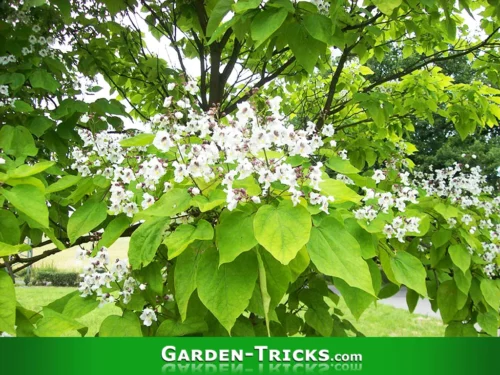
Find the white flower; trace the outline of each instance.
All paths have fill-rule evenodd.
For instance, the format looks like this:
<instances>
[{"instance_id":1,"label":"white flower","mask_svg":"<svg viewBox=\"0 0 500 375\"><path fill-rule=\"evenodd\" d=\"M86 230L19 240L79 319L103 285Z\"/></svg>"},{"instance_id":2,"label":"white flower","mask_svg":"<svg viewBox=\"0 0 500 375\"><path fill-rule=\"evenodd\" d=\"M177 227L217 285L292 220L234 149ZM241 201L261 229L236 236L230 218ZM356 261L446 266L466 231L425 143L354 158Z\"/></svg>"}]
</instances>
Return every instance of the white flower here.
<instances>
[{"instance_id":1,"label":"white flower","mask_svg":"<svg viewBox=\"0 0 500 375\"><path fill-rule=\"evenodd\" d=\"M178 111L174 113L175 118L179 120L183 118L184 116L185 115L181 112Z\"/></svg>"},{"instance_id":2,"label":"white flower","mask_svg":"<svg viewBox=\"0 0 500 375\"><path fill-rule=\"evenodd\" d=\"M4 159L0 157L0 165L1 165L6 163L5 159Z\"/></svg>"},{"instance_id":3,"label":"white flower","mask_svg":"<svg viewBox=\"0 0 500 375\"><path fill-rule=\"evenodd\" d=\"M333 136L335 132L335 130L332 124L328 124L324 126L321 131L324 136L329 137Z\"/></svg>"},{"instance_id":4,"label":"white flower","mask_svg":"<svg viewBox=\"0 0 500 375\"><path fill-rule=\"evenodd\" d=\"M165 193L172 189L173 186L172 185L170 182L165 182L164 184L164 188L163 192Z\"/></svg>"},{"instance_id":5,"label":"white flower","mask_svg":"<svg viewBox=\"0 0 500 375\"><path fill-rule=\"evenodd\" d=\"M256 196L252 196L254 197L251 197L252 202L257 203L255 204L260 204L261 202L261 201L260 197Z\"/></svg>"},{"instance_id":6,"label":"white flower","mask_svg":"<svg viewBox=\"0 0 500 375\"><path fill-rule=\"evenodd\" d=\"M128 216L132 218L134 214L138 212L138 208L136 203L134 202L129 202L131 203L127 203L123 208L123 212Z\"/></svg>"},{"instance_id":7,"label":"white flower","mask_svg":"<svg viewBox=\"0 0 500 375\"><path fill-rule=\"evenodd\" d=\"M139 285L139 289L142 291L146 290L147 285L143 283L142 283Z\"/></svg>"},{"instance_id":8,"label":"white flower","mask_svg":"<svg viewBox=\"0 0 500 375\"><path fill-rule=\"evenodd\" d=\"M155 198L151 195L147 193L144 193L143 198L143 200L141 204L142 209L145 210L151 206L155 203Z\"/></svg>"},{"instance_id":9,"label":"white flower","mask_svg":"<svg viewBox=\"0 0 500 375\"><path fill-rule=\"evenodd\" d=\"M168 96L170 97L166 97L163 104L163 107L167 108L171 106L173 98L172 96Z\"/></svg>"},{"instance_id":10,"label":"white flower","mask_svg":"<svg viewBox=\"0 0 500 375\"><path fill-rule=\"evenodd\" d=\"M273 98L268 100L267 103L269 106L270 111L274 114L279 114L280 108L280 104L283 99L279 96L277 96Z\"/></svg>"},{"instance_id":11,"label":"white flower","mask_svg":"<svg viewBox=\"0 0 500 375\"><path fill-rule=\"evenodd\" d=\"M176 85L176 84L172 82L173 83L169 83L167 86L168 91L170 91L174 89Z\"/></svg>"},{"instance_id":12,"label":"white flower","mask_svg":"<svg viewBox=\"0 0 500 375\"><path fill-rule=\"evenodd\" d=\"M375 180L377 184L386 179L386 177L383 171L381 170L375 170L373 175L372 178L373 179Z\"/></svg>"},{"instance_id":13,"label":"white flower","mask_svg":"<svg viewBox=\"0 0 500 375\"><path fill-rule=\"evenodd\" d=\"M154 139L153 144L158 150L166 152L167 151L171 148L175 146L175 144L171 138L168 132L164 131L159 131L156 135Z\"/></svg>"},{"instance_id":14,"label":"white flower","mask_svg":"<svg viewBox=\"0 0 500 375\"><path fill-rule=\"evenodd\" d=\"M101 300L99 306L97 307L101 308L107 304L111 304L115 302L115 297L108 293L101 295Z\"/></svg>"},{"instance_id":15,"label":"white flower","mask_svg":"<svg viewBox=\"0 0 500 375\"><path fill-rule=\"evenodd\" d=\"M462 216L461 220L464 224L468 226L473 220L471 216L467 214L466 214Z\"/></svg>"},{"instance_id":16,"label":"white flower","mask_svg":"<svg viewBox=\"0 0 500 375\"><path fill-rule=\"evenodd\" d=\"M191 194L194 196L199 195L200 193L200 189L196 187L193 187L191 190Z\"/></svg>"},{"instance_id":17,"label":"white flower","mask_svg":"<svg viewBox=\"0 0 500 375\"><path fill-rule=\"evenodd\" d=\"M392 238L392 237L394 234L394 229L390 224L386 224L384 227L383 232L388 239Z\"/></svg>"},{"instance_id":18,"label":"white flower","mask_svg":"<svg viewBox=\"0 0 500 375\"><path fill-rule=\"evenodd\" d=\"M156 316L155 311L150 308L145 308L140 316L140 318L145 326L151 326L153 321L157 321L157 317Z\"/></svg>"},{"instance_id":19,"label":"white flower","mask_svg":"<svg viewBox=\"0 0 500 375\"><path fill-rule=\"evenodd\" d=\"M198 87L196 82L194 81L188 81L185 87L186 91L192 95L196 95L196 94L198 91Z\"/></svg>"}]
</instances>

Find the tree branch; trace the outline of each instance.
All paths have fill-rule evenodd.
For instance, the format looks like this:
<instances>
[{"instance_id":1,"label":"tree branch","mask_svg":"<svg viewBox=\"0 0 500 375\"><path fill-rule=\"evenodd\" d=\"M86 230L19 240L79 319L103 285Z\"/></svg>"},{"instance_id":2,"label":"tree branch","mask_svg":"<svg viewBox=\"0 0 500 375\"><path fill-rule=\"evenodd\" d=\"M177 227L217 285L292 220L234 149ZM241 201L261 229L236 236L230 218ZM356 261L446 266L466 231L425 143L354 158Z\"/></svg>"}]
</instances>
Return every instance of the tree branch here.
<instances>
[{"instance_id":1,"label":"tree branch","mask_svg":"<svg viewBox=\"0 0 500 375\"><path fill-rule=\"evenodd\" d=\"M267 83L271 81L277 77L293 63L295 62L295 57L293 56L289 59L282 65L271 74L268 76L261 78L253 87L253 88L248 91L243 96L239 98L234 102L227 105L221 113L231 113L236 109L238 104L246 100L253 95L253 90L261 87Z\"/></svg>"},{"instance_id":2,"label":"tree branch","mask_svg":"<svg viewBox=\"0 0 500 375\"><path fill-rule=\"evenodd\" d=\"M346 46L340 58L331 81L330 84L326 102L322 112L320 115L316 124L316 130L319 132L324 125L326 116L329 114L338 82L340 78L341 73L347 60L349 54L354 46L355 45L348 47Z\"/></svg>"}]
</instances>

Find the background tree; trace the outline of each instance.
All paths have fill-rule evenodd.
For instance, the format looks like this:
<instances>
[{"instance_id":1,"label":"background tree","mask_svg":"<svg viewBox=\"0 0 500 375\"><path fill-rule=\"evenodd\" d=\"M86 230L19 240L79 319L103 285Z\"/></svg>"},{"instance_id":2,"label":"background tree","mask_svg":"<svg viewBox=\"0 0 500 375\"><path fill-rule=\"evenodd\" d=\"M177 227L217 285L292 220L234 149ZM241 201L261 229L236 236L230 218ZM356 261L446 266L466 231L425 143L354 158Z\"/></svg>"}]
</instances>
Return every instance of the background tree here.
<instances>
[{"instance_id":1,"label":"background tree","mask_svg":"<svg viewBox=\"0 0 500 375\"><path fill-rule=\"evenodd\" d=\"M422 119L414 121L414 130L409 132L409 138L419 151L411 157L417 171L428 171L432 168L439 169L450 167L457 162L474 166L480 166L491 183L496 187L499 177L499 167L498 158L499 154L498 127L496 126L478 129L473 136L462 139L456 131L452 122L445 117L435 114L431 122ZM453 78L456 84L467 84L473 81L481 81L493 86L488 80L487 76L480 71L472 68L472 62L464 56L459 58L437 63L445 75ZM367 65L375 72L369 79L376 81L384 74L393 73L414 63L418 56L403 57L402 47L388 51L380 63L375 59L370 60Z\"/></svg>"}]
</instances>

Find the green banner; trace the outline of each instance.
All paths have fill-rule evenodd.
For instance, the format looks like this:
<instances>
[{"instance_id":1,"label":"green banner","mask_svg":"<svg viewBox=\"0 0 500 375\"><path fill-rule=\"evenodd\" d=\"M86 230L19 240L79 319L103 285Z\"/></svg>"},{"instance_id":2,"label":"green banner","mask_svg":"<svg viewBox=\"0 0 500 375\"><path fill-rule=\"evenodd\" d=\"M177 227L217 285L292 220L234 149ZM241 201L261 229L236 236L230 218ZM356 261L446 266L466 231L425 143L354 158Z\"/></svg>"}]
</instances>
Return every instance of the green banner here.
<instances>
[{"instance_id":1,"label":"green banner","mask_svg":"<svg viewBox=\"0 0 500 375\"><path fill-rule=\"evenodd\" d=\"M247 373L266 374L330 374L348 372L364 374L417 374L421 375L438 374L494 374L500 372L500 362L497 356L500 351L500 339L424 338L335 338L155 338L141 339L119 338L48 339L28 338L0 339L0 356L3 374L67 375L126 374L212 374L222 373L241 374Z\"/></svg>"}]
</instances>

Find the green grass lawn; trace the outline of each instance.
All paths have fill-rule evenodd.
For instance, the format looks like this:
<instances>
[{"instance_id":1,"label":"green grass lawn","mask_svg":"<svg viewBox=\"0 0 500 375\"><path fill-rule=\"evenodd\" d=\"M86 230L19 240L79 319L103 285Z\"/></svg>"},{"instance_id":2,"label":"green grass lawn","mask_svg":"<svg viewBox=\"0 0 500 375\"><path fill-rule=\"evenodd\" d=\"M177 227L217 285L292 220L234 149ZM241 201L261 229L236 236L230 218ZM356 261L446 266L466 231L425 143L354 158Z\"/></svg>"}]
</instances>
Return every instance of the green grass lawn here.
<instances>
[{"instance_id":1,"label":"green grass lawn","mask_svg":"<svg viewBox=\"0 0 500 375\"><path fill-rule=\"evenodd\" d=\"M444 326L440 320L433 318L415 314L411 314L407 311L380 304L370 307L362 316L357 323L354 317L349 313L347 308L341 300L339 308L346 313L345 318L349 319L357 328L367 336L444 336ZM65 287L17 287L16 294L19 302L26 308L36 311L40 311L43 306L73 291L75 288ZM121 310L113 305L107 305L102 308L98 308L78 320L83 324L89 326L89 331L87 336L93 336L97 333L102 322L108 315L117 314L121 314Z\"/></svg>"}]
</instances>

